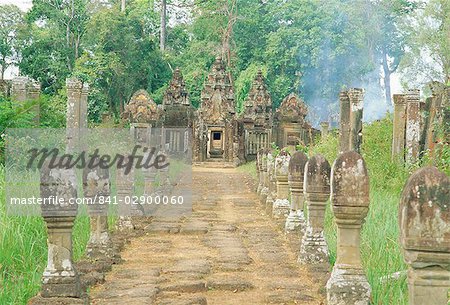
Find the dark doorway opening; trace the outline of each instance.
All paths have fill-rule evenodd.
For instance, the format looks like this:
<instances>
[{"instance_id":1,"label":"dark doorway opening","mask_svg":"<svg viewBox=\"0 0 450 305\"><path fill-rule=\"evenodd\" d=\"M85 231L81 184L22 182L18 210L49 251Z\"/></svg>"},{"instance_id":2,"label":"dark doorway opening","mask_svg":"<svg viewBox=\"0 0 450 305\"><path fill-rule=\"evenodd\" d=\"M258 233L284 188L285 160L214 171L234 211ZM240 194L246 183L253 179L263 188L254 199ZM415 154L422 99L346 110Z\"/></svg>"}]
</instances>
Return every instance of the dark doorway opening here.
<instances>
[{"instance_id":1,"label":"dark doorway opening","mask_svg":"<svg viewBox=\"0 0 450 305\"><path fill-rule=\"evenodd\" d=\"M213 140L221 140L221 132L213 132Z\"/></svg>"}]
</instances>

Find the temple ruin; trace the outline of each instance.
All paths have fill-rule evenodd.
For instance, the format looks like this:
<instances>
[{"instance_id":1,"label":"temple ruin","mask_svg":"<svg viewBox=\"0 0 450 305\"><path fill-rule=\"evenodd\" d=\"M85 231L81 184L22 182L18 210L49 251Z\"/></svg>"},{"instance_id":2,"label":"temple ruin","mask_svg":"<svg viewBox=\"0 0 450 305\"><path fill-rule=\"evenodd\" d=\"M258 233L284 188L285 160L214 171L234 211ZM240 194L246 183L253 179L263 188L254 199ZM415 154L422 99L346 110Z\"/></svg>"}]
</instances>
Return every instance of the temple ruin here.
<instances>
[{"instance_id":1,"label":"temple ruin","mask_svg":"<svg viewBox=\"0 0 450 305\"><path fill-rule=\"evenodd\" d=\"M201 104L196 114L196 119L194 122L194 140L193 147L194 161L200 162L217 160L225 162L232 162L237 158L238 150L235 146L238 146L237 139L237 122L236 117L234 89L231 82L230 76L226 70L224 62L219 56L215 61L208 76L207 76L201 96Z\"/></svg>"},{"instance_id":2,"label":"temple ruin","mask_svg":"<svg viewBox=\"0 0 450 305\"><path fill-rule=\"evenodd\" d=\"M306 116L308 112L307 106L302 99L292 92L291 94L284 98L280 106L276 111L274 117L273 138L275 143L280 147L302 145L304 146L312 142L317 131L312 128L306 121Z\"/></svg>"},{"instance_id":3,"label":"temple ruin","mask_svg":"<svg viewBox=\"0 0 450 305\"><path fill-rule=\"evenodd\" d=\"M263 76L261 69L257 74L253 82L248 96L244 103L244 107L240 121L244 134L244 138L241 142L244 147L244 158L247 160L252 160L256 158L257 151L262 148L264 149L269 147L272 137L273 116L272 109L272 100Z\"/></svg>"},{"instance_id":4,"label":"temple ruin","mask_svg":"<svg viewBox=\"0 0 450 305\"><path fill-rule=\"evenodd\" d=\"M181 71L177 68L174 72L173 77L167 89L164 94L163 101L162 123L163 131L163 146L165 150L174 153L187 153L190 149L190 144L188 139L190 139L193 123L195 109L191 104L189 94L186 89Z\"/></svg>"}]
</instances>

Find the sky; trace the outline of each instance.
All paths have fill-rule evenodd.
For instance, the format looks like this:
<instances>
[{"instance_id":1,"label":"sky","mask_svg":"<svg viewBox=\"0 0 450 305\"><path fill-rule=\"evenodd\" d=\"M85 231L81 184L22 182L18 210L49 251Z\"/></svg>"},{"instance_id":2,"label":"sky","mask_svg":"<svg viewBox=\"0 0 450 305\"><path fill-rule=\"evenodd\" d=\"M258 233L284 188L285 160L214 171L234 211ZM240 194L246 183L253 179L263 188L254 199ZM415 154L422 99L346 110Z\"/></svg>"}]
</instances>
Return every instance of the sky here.
<instances>
[{"instance_id":1,"label":"sky","mask_svg":"<svg viewBox=\"0 0 450 305\"><path fill-rule=\"evenodd\" d=\"M32 0L0 0L0 4L14 4L21 8L21 9L25 11L31 8L32 4Z\"/></svg>"}]
</instances>

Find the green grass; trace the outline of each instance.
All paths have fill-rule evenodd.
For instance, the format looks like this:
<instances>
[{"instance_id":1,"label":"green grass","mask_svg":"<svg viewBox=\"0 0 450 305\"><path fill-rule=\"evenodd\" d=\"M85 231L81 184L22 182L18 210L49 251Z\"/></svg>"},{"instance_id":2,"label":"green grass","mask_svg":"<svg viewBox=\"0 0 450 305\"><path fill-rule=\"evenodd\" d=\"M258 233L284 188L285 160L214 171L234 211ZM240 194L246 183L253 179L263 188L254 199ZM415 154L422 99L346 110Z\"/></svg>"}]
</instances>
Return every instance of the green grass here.
<instances>
[{"instance_id":1,"label":"green grass","mask_svg":"<svg viewBox=\"0 0 450 305\"><path fill-rule=\"evenodd\" d=\"M41 217L10 216L6 214L6 197L5 190L6 184L5 167L0 164L0 304L26 304L27 300L39 292L41 283L41 276L47 260L47 235L45 223ZM82 209L76 219L73 232L73 255L76 262L83 257L90 232L90 223L86 211L86 207L81 207ZM178 160L172 160L169 175L174 180L187 166ZM39 187L30 184L24 189L20 189L21 197L39 196ZM111 215L109 219L109 228L114 227L117 216ZM78 193L82 195L82 186L80 178L78 184ZM143 193L143 184L137 187L138 192ZM115 194L115 183L112 183L112 193ZM142 173L138 172L138 179L143 180ZM10 171L9 180L15 181ZM35 181L36 177L30 178L29 181ZM110 176L116 175L114 169ZM25 181L23 175L19 181Z\"/></svg>"},{"instance_id":2,"label":"green grass","mask_svg":"<svg viewBox=\"0 0 450 305\"><path fill-rule=\"evenodd\" d=\"M7 216L5 206L6 201L5 188L5 168L0 164L0 304L26 304L27 300L32 297L39 291L40 287L41 276L47 260L47 246L46 242L47 236L44 220L40 217ZM80 215L76 219L73 236L73 248L75 261L80 259L84 253L86 244L89 237L89 221L88 217L84 215Z\"/></svg>"},{"instance_id":3,"label":"green grass","mask_svg":"<svg viewBox=\"0 0 450 305\"><path fill-rule=\"evenodd\" d=\"M239 171L248 173L253 177L251 178L257 179L256 165L255 162L257 161L252 161L254 162L249 162L242 165L238 167L238 169Z\"/></svg>"}]
</instances>

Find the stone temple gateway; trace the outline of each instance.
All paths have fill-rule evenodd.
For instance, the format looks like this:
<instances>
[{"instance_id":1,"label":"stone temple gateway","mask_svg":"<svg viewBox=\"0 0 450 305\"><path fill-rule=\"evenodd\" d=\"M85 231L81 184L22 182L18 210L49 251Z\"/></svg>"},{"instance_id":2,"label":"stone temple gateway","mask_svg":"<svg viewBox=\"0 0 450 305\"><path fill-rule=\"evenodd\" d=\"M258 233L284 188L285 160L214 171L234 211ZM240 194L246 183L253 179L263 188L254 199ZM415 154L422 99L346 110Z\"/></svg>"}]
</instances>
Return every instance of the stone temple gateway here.
<instances>
[{"instance_id":1,"label":"stone temple gateway","mask_svg":"<svg viewBox=\"0 0 450 305\"><path fill-rule=\"evenodd\" d=\"M131 128L135 138L143 137L147 139L147 134L152 132L152 127L162 128L158 143L154 143L164 151L180 155L192 153L192 161L197 164L202 164L211 162L226 166L235 166L256 159L258 151L270 149L273 143L280 147L300 145L309 145L320 132L306 122L307 106L294 92L285 97L276 111L273 107L273 102L264 77L262 71L258 71L251 85L248 96L243 103L243 110L238 114L232 77L222 59L218 56L213 63L206 79L201 94L201 102L199 108L195 109L191 104L189 95L180 69L175 69L172 79L164 94L162 105L157 105L146 91L140 90L133 95L122 116L124 120L131 123Z\"/></svg>"},{"instance_id":2,"label":"stone temple gateway","mask_svg":"<svg viewBox=\"0 0 450 305\"><path fill-rule=\"evenodd\" d=\"M234 149L239 144L234 142L237 138L237 126L234 91L230 77L221 58L216 59L206 80L204 86L201 96L201 105L197 112L196 119L194 123L194 161L200 162L217 160L225 162L233 162L237 157L238 149Z\"/></svg>"}]
</instances>

